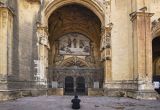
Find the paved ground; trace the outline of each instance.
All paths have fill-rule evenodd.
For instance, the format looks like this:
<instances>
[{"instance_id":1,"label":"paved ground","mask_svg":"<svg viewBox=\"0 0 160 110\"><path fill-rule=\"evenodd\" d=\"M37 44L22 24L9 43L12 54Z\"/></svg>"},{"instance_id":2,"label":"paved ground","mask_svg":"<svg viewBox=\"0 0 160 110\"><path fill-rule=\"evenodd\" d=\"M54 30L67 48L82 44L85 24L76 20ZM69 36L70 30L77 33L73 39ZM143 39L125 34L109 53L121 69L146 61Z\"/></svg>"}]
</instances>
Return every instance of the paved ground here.
<instances>
[{"instance_id":1,"label":"paved ground","mask_svg":"<svg viewBox=\"0 0 160 110\"><path fill-rule=\"evenodd\" d=\"M160 110L160 100L154 101L138 100L126 98L105 97L97 97L81 96L80 98L82 102L81 103L81 109L79 110ZM27 97L18 99L13 101L3 102L0 103L0 110L72 110L71 108L71 104L70 100L74 97L68 96L41 96L39 97Z\"/></svg>"}]
</instances>

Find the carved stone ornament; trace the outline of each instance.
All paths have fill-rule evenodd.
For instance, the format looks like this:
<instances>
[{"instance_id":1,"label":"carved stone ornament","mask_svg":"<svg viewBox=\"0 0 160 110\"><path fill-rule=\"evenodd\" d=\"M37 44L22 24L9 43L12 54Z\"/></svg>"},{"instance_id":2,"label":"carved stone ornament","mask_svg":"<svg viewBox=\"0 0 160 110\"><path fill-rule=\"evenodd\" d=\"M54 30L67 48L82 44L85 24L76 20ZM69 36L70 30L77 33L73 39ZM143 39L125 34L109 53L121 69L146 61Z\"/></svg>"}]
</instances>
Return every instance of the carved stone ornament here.
<instances>
[{"instance_id":1,"label":"carved stone ornament","mask_svg":"<svg viewBox=\"0 0 160 110\"><path fill-rule=\"evenodd\" d=\"M106 9L108 9L108 8L111 4L111 0L103 0L103 4L104 4Z\"/></svg>"},{"instance_id":2,"label":"carved stone ornament","mask_svg":"<svg viewBox=\"0 0 160 110\"><path fill-rule=\"evenodd\" d=\"M39 43L43 45L48 46L48 39L45 37L40 37L40 42Z\"/></svg>"},{"instance_id":3,"label":"carved stone ornament","mask_svg":"<svg viewBox=\"0 0 160 110\"><path fill-rule=\"evenodd\" d=\"M56 55L55 62L59 62L64 60L64 56L62 55L58 55L57 57Z\"/></svg>"},{"instance_id":4,"label":"carved stone ornament","mask_svg":"<svg viewBox=\"0 0 160 110\"><path fill-rule=\"evenodd\" d=\"M38 22L37 24L37 35L39 44L46 46L47 48L51 48L50 47L48 39L48 35L47 31L48 31L46 27L41 26Z\"/></svg>"},{"instance_id":5,"label":"carved stone ornament","mask_svg":"<svg viewBox=\"0 0 160 110\"><path fill-rule=\"evenodd\" d=\"M86 56L85 59L85 61L91 63L95 63L95 58L92 56Z\"/></svg>"},{"instance_id":6,"label":"carved stone ornament","mask_svg":"<svg viewBox=\"0 0 160 110\"><path fill-rule=\"evenodd\" d=\"M154 20L152 23L152 32L153 36L155 36L153 35L160 31L160 17L158 20Z\"/></svg>"},{"instance_id":7,"label":"carved stone ornament","mask_svg":"<svg viewBox=\"0 0 160 110\"><path fill-rule=\"evenodd\" d=\"M32 2L40 2L44 0L27 0L25 1Z\"/></svg>"},{"instance_id":8,"label":"carved stone ornament","mask_svg":"<svg viewBox=\"0 0 160 110\"><path fill-rule=\"evenodd\" d=\"M101 60L103 61L107 60L111 60L111 49L109 48L104 49L101 53Z\"/></svg>"},{"instance_id":9,"label":"carved stone ornament","mask_svg":"<svg viewBox=\"0 0 160 110\"><path fill-rule=\"evenodd\" d=\"M110 48L111 46L111 32L110 31L112 30L108 29L110 27L103 29L102 28L102 32L101 45L101 50L105 49L106 48Z\"/></svg>"}]
</instances>

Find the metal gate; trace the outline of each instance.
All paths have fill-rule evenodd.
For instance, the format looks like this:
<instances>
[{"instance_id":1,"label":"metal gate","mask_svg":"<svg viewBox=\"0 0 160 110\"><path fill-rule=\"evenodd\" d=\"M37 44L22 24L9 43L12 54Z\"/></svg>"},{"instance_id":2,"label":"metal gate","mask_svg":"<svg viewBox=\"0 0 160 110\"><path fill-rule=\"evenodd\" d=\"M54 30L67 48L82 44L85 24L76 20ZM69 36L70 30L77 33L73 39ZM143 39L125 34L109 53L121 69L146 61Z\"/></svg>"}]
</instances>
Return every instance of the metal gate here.
<instances>
[{"instance_id":1,"label":"metal gate","mask_svg":"<svg viewBox=\"0 0 160 110\"><path fill-rule=\"evenodd\" d=\"M70 77L74 77L72 78L77 79L79 77L83 77L85 81L85 87L87 91L87 88L94 88L94 82L99 82L99 88L102 88L103 82L103 68L91 68L85 67L87 68L73 67L50 67L48 68L49 72L48 70L49 74L48 76L49 82L49 87L51 87L52 83L53 82L57 82L57 88L65 88L65 78L69 76ZM73 88L76 89L73 91L76 91L77 88ZM76 80L74 80L75 82L76 84ZM85 92L87 92L86 90Z\"/></svg>"}]
</instances>

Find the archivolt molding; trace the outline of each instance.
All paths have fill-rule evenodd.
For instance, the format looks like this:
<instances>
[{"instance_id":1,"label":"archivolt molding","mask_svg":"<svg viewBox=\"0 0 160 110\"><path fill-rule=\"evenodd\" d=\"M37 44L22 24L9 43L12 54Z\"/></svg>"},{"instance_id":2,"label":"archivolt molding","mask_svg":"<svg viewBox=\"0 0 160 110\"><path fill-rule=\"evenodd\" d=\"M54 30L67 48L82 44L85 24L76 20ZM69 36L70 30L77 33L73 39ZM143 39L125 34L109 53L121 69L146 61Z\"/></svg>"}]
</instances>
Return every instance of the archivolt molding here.
<instances>
[{"instance_id":1,"label":"archivolt molding","mask_svg":"<svg viewBox=\"0 0 160 110\"><path fill-rule=\"evenodd\" d=\"M74 65L78 65L84 67L90 67L90 66L87 62L80 58L76 57L71 57L66 59L58 66L63 67L67 67L71 65L71 66Z\"/></svg>"},{"instance_id":2,"label":"archivolt molding","mask_svg":"<svg viewBox=\"0 0 160 110\"><path fill-rule=\"evenodd\" d=\"M104 13L105 15L104 11L105 13L103 6L100 2L98 2L95 0L51 0L45 8L43 9L42 14L42 22L44 25L48 25L48 19L53 12L57 9L65 5L70 4L74 4L74 3L82 5L86 7L95 13L99 18L102 24L105 24L105 17Z\"/></svg>"},{"instance_id":3,"label":"archivolt molding","mask_svg":"<svg viewBox=\"0 0 160 110\"><path fill-rule=\"evenodd\" d=\"M158 20L154 20L152 23L152 33L153 39L158 36L160 35L160 17Z\"/></svg>"}]
</instances>

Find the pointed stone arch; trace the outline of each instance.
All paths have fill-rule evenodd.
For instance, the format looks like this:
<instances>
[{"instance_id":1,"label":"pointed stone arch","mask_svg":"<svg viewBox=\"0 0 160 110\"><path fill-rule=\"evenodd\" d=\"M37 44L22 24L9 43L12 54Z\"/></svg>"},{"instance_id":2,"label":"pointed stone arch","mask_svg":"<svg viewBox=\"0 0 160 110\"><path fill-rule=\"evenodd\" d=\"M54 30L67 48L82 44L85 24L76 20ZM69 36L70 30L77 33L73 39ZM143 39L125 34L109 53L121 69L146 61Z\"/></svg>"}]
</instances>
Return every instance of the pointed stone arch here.
<instances>
[{"instance_id":1,"label":"pointed stone arch","mask_svg":"<svg viewBox=\"0 0 160 110\"><path fill-rule=\"evenodd\" d=\"M42 18L41 20L43 21L41 21L44 26L47 26L48 24L48 19L53 12L57 9L66 5L71 4L77 4L82 5L87 8L91 10L94 14L95 12L95 16L96 14L100 20L102 25L105 25L105 12L103 6L100 2L98 2L95 0L51 0L46 6L43 10L42 13Z\"/></svg>"},{"instance_id":2,"label":"pointed stone arch","mask_svg":"<svg viewBox=\"0 0 160 110\"><path fill-rule=\"evenodd\" d=\"M160 36L160 17L158 20L154 20L152 23L152 40L157 37Z\"/></svg>"},{"instance_id":3,"label":"pointed stone arch","mask_svg":"<svg viewBox=\"0 0 160 110\"><path fill-rule=\"evenodd\" d=\"M63 67L68 67L73 66L86 67L91 67L91 65L90 65L84 60L80 58L76 57L71 57L66 59L58 66Z\"/></svg>"}]
</instances>

